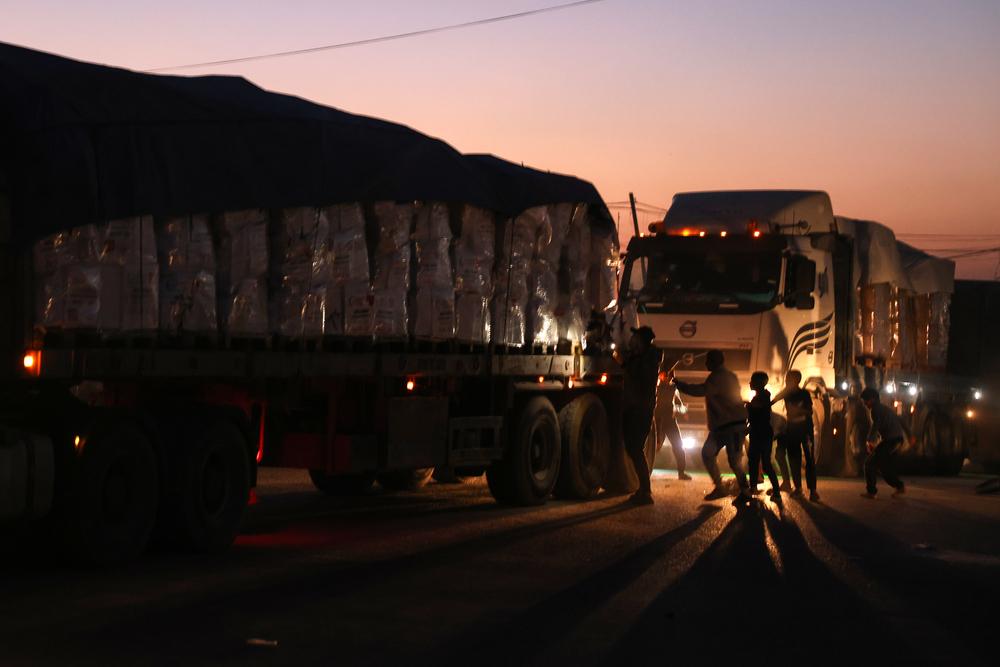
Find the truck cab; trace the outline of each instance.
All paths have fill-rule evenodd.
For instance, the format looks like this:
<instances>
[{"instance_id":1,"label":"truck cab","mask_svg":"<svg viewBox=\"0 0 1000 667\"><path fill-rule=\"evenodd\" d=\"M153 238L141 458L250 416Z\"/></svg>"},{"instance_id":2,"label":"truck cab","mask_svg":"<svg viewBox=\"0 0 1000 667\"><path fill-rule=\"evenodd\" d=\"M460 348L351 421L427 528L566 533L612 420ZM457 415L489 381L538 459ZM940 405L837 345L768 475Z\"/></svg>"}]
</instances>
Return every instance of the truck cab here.
<instances>
[{"instance_id":1,"label":"truck cab","mask_svg":"<svg viewBox=\"0 0 1000 667\"><path fill-rule=\"evenodd\" d=\"M736 373L749 400L749 376L757 370L767 372L772 396L782 388L784 375L791 369L800 370L808 387L836 387L839 368L845 368L844 350L838 350L834 333L838 323L834 244L827 239L834 221L827 193L804 191L678 193L664 220L650 226L650 234L634 238L628 246L623 275L622 304L635 311L640 322L653 328L656 339L679 378L697 383L706 377L705 354L713 348L724 352L728 369ZM685 398L676 414L687 446L693 446L705 436L704 399Z\"/></svg>"}]
</instances>

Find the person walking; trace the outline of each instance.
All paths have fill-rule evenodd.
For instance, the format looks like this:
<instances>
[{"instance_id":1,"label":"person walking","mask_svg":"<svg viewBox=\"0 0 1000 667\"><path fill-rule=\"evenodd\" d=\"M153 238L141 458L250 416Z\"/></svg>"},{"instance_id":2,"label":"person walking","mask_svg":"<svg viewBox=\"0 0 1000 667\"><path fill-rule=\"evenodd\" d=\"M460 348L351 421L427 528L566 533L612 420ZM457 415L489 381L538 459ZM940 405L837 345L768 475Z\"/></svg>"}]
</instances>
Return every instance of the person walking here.
<instances>
[{"instance_id":1,"label":"person walking","mask_svg":"<svg viewBox=\"0 0 1000 667\"><path fill-rule=\"evenodd\" d=\"M742 469L742 444L746 430L746 408L741 398L739 382L735 374L726 368L724 354L719 350L713 349L706 354L706 364L709 374L704 383L689 383L677 380L672 372L667 375L675 384L678 390L684 394L705 398L709 434L702 448L702 457L704 464L714 483L714 489L705 496L706 501L721 498L729 495L723 484L717 461L718 454L725 448L730 466L736 476L741 495L749 496L749 489L746 475Z\"/></svg>"},{"instance_id":2,"label":"person walking","mask_svg":"<svg viewBox=\"0 0 1000 667\"><path fill-rule=\"evenodd\" d=\"M670 443L676 463L678 479L685 481L692 480L691 476L686 473L686 460L682 437L674 413L674 405L676 390L675 385L667 379L670 368L666 366L666 358L662 357L657 384L653 423L650 435L655 445L654 451L658 451L662 446L665 438Z\"/></svg>"},{"instance_id":3,"label":"person walking","mask_svg":"<svg viewBox=\"0 0 1000 667\"><path fill-rule=\"evenodd\" d=\"M771 496L776 505L782 508L782 501L778 479L771 460L772 446L774 435L771 417L771 394L766 388L768 377L766 373L754 372L750 380L750 389L755 392L752 399L747 404L747 414L749 430L748 469L753 477L750 486L751 493L756 494L756 479L758 468L762 468L771 483Z\"/></svg>"},{"instance_id":4,"label":"person walking","mask_svg":"<svg viewBox=\"0 0 1000 667\"><path fill-rule=\"evenodd\" d=\"M773 403L784 401L787 421L785 432L779 445L779 458L787 454L794 488L793 495L801 495L801 471L803 458L805 459L806 477L810 501L817 502L821 499L817 491L817 485L814 452L814 437L812 397L808 390L801 387L802 375L798 370L791 370L786 374L785 387L774 399Z\"/></svg>"},{"instance_id":5,"label":"person walking","mask_svg":"<svg viewBox=\"0 0 1000 667\"><path fill-rule=\"evenodd\" d=\"M868 387L861 394L861 398L871 415L871 426L867 439L868 453L864 463L864 470L866 482L866 492L860 495L873 500L877 497L876 475L880 473L887 483L895 489L891 497L895 497L905 494L905 485L895 472L895 458L897 449L903 442L904 434L912 444L915 439L907 426L894 410L881 402L879 392L874 388Z\"/></svg>"},{"instance_id":6,"label":"person walking","mask_svg":"<svg viewBox=\"0 0 1000 667\"><path fill-rule=\"evenodd\" d=\"M639 490L629 499L633 504L642 505L653 504L650 482L650 471L645 458L644 446L653 420L656 391L661 353L652 345L655 335L650 326L633 327L628 351L621 360L624 370L624 386L622 428L625 449L632 462L639 481Z\"/></svg>"}]
</instances>

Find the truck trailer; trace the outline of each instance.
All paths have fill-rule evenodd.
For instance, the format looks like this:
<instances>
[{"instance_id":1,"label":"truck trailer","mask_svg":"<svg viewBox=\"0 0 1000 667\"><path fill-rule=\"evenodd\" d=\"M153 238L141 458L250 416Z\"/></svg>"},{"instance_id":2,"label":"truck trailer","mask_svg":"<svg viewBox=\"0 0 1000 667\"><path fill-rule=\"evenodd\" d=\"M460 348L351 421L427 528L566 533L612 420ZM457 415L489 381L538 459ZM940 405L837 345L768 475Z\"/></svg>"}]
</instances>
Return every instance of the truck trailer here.
<instances>
[{"instance_id":1,"label":"truck trailer","mask_svg":"<svg viewBox=\"0 0 1000 667\"><path fill-rule=\"evenodd\" d=\"M696 381L707 376L703 353L714 348L724 351L728 368L737 374L749 401L749 374L759 370L769 374L771 395L778 394L788 370L798 369L813 397L817 467L826 474L857 475L863 460L869 417L858 395L866 387L875 387L907 421L918 441L901 449L902 466L909 471L955 474L961 469L975 439L974 409L981 393L974 380L947 372L949 307L954 286L954 264L899 243L890 229L879 223L835 216L829 196L822 191L722 191L677 194L663 221L650 225L650 233L631 240L625 262L621 297L624 307L657 332L657 343L676 366L678 378ZM697 447L705 435L704 400L687 398L676 414L687 448Z\"/></svg>"},{"instance_id":2,"label":"truck trailer","mask_svg":"<svg viewBox=\"0 0 1000 667\"><path fill-rule=\"evenodd\" d=\"M446 144L404 127L264 91L239 78L154 76L74 61L0 44L0 90L6 106L0 118L0 323L0 522L44 522L81 559L105 563L134 558L155 535L199 551L223 551L237 534L260 464L306 468L317 489L330 494L362 494L376 482L389 489L422 484L434 468L456 474L486 474L491 492L501 504L540 505L551 495L589 499L605 484L617 443L622 377L604 345L586 345L586 319L616 303L617 238L609 213L591 183L529 169L489 156L463 156Z\"/></svg>"}]
</instances>

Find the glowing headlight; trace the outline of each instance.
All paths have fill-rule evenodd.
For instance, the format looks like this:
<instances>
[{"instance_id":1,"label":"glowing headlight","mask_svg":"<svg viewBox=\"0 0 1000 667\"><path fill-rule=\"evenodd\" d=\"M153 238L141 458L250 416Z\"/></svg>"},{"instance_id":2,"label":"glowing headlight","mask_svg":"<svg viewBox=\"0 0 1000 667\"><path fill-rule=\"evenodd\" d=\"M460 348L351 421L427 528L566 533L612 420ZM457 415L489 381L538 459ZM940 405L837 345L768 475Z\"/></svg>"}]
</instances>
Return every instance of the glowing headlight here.
<instances>
[{"instance_id":1,"label":"glowing headlight","mask_svg":"<svg viewBox=\"0 0 1000 667\"><path fill-rule=\"evenodd\" d=\"M886 384L885 388L885 392L889 394L894 394L896 390L896 386L894 382L890 382Z\"/></svg>"}]
</instances>

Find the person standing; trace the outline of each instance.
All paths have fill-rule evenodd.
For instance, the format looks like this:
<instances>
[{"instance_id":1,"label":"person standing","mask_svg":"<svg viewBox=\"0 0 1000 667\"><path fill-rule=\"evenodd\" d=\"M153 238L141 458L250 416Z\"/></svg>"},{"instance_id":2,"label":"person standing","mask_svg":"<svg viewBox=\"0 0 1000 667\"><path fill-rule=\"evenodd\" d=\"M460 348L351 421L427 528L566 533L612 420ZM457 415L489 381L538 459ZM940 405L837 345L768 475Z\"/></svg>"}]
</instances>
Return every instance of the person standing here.
<instances>
[{"instance_id":1,"label":"person standing","mask_svg":"<svg viewBox=\"0 0 1000 667\"><path fill-rule=\"evenodd\" d=\"M751 492L756 494L756 478L758 467L762 467L771 484L771 496L776 505L782 507L779 483L771 460L772 444L774 433L771 417L771 394L766 388L768 377L766 373L754 372L750 380L750 389L756 393L747 405L748 427L749 425L748 469L753 477L750 486Z\"/></svg>"},{"instance_id":2,"label":"person standing","mask_svg":"<svg viewBox=\"0 0 1000 667\"><path fill-rule=\"evenodd\" d=\"M814 436L812 395L808 391L800 386L802 379L801 372L792 369L786 374L785 387L774 399L773 403L784 401L787 421L785 432L779 445L779 459L787 454L794 487L793 495L801 495L801 471L803 458L805 459L806 477L810 500L816 502L820 500L817 487L814 452Z\"/></svg>"},{"instance_id":3,"label":"person standing","mask_svg":"<svg viewBox=\"0 0 1000 667\"><path fill-rule=\"evenodd\" d=\"M664 438L669 441L676 461L678 479L686 481L693 479L686 472L686 461L681 434L674 413L674 403L676 391L675 385L668 380L669 367L665 367L666 361L665 356L661 361L657 385L653 423L650 435L655 445L654 451L658 451L663 444Z\"/></svg>"},{"instance_id":4,"label":"person standing","mask_svg":"<svg viewBox=\"0 0 1000 667\"><path fill-rule=\"evenodd\" d=\"M628 351L622 358L624 373L624 386L622 428L625 449L632 462L639 481L639 490L629 499L633 504L642 505L653 504L650 481L650 471L645 458L644 446L653 420L656 391L661 353L652 344L655 337L653 330L648 326L633 328Z\"/></svg>"},{"instance_id":5,"label":"person standing","mask_svg":"<svg viewBox=\"0 0 1000 667\"><path fill-rule=\"evenodd\" d=\"M726 368L724 354L719 350L710 350L706 356L706 364L709 374L704 383L689 383L676 380L671 372L668 377L674 381L678 390L687 395L705 398L709 434L702 448L702 457L704 464L714 483L714 489L705 496L706 501L721 498L729 495L723 484L717 461L718 454L725 448L730 466L735 474L742 495L749 496L749 489L746 475L742 469L742 444L746 430L746 408L741 398L739 382L735 374Z\"/></svg>"},{"instance_id":6,"label":"person standing","mask_svg":"<svg viewBox=\"0 0 1000 667\"><path fill-rule=\"evenodd\" d=\"M895 489L891 497L897 497L905 493L905 485L895 472L895 458L897 449L903 443L904 433L912 444L915 439L907 426L900 418L893 409L881 402L879 393L876 389L869 387L862 392L861 398L871 415L872 424L867 437L867 445L868 453L864 463L864 469L866 481L866 492L861 496L872 499L876 498L877 492L876 480L879 472L887 483Z\"/></svg>"}]
</instances>

